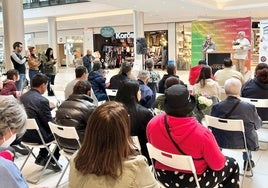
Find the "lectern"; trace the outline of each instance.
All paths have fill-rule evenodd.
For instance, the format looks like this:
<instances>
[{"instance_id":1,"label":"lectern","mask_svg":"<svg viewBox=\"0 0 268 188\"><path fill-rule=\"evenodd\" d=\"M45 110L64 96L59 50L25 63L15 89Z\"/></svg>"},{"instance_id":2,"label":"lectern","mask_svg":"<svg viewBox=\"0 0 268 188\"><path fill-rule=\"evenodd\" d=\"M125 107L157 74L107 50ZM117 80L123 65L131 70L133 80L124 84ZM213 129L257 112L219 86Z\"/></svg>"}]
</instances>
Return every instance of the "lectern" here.
<instances>
[{"instance_id":1,"label":"lectern","mask_svg":"<svg viewBox=\"0 0 268 188\"><path fill-rule=\"evenodd\" d=\"M231 53L229 52L208 52L210 53L206 53L206 57L207 63L212 69L212 72L213 74L218 70L223 68L223 62L224 58L231 58Z\"/></svg>"}]
</instances>

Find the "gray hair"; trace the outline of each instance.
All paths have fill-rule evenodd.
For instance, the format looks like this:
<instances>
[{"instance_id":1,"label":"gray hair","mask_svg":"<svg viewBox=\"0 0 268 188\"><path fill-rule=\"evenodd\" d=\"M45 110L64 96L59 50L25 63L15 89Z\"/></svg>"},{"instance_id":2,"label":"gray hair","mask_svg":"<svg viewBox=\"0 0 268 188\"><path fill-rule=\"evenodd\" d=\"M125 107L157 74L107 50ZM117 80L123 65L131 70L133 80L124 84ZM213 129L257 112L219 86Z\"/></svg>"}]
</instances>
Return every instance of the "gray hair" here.
<instances>
[{"instance_id":1,"label":"gray hair","mask_svg":"<svg viewBox=\"0 0 268 188\"><path fill-rule=\"evenodd\" d=\"M232 78L226 80L224 86L225 92L227 96L232 95L240 95L240 93L242 85L240 80L236 78L232 77Z\"/></svg>"},{"instance_id":2,"label":"gray hair","mask_svg":"<svg viewBox=\"0 0 268 188\"><path fill-rule=\"evenodd\" d=\"M0 98L0 138L2 138L5 134L6 129L8 128L13 129L17 129L17 133L19 136L23 135L26 130L26 123L27 115L24 108L20 102L17 99L10 95L9 96L5 96L1 95Z\"/></svg>"},{"instance_id":3,"label":"gray hair","mask_svg":"<svg viewBox=\"0 0 268 188\"><path fill-rule=\"evenodd\" d=\"M143 70L139 71L138 77L139 79L144 80L150 77L150 72L146 70Z\"/></svg>"}]
</instances>

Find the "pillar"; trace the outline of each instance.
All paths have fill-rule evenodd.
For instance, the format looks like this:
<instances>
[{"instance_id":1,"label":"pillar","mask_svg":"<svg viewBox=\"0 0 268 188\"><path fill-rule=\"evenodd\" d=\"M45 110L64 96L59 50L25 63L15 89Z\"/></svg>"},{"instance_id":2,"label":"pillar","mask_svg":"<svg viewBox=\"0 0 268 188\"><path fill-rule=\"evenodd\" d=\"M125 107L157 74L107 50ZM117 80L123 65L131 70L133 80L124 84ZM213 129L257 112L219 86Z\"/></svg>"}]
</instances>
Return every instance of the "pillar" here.
<instances>
[{"instance_id":1,"label":"pillar","mask_svg":"<svg viewBox=\"0 0 268 188\"><path fill-rule=\"evenodd\" d=\"M22 0L3 0L2 3L3 17L4 37L4 47L5 53L4 51L5 57L5 66L6 70L12 69L13 65L10 58L11 53L13 50L13 43L17 41L21 42L25 45L24 38L24 24L23 9L23 5ZM24 51L26 47L24 45L24 48L21 55L25 55L25 51Z\"/></svg>"},{"instance_id":2,"label":"pillar","mask_svg":"<svg viewBox=\"0 0 268 188\"><path fill-rule=\"evenodd\" d=\"M58 55L57 50L58 50L57 47L57 25L56 18L54 17L49 17L48 20L48 42L49 48L50 46L53 50L54 59L55 58L57 58L57 53Z\"/></svg>"},{"instance_id":3,"label":"pillar","mask_svg":"<svg viewBox=\"0 0 268 188\"><path fill-rule=\"evenodd\" d=\"M144 13L142 12L137 11L133 11L133 18L134 36L134 51L135 57L134 64L133 68L135 76L137 76L137 73L138 71L143 69L144 59L144 55L138 54L136 52L136 39L139 38L144 38Z\"/></svg>"}]
</instances>

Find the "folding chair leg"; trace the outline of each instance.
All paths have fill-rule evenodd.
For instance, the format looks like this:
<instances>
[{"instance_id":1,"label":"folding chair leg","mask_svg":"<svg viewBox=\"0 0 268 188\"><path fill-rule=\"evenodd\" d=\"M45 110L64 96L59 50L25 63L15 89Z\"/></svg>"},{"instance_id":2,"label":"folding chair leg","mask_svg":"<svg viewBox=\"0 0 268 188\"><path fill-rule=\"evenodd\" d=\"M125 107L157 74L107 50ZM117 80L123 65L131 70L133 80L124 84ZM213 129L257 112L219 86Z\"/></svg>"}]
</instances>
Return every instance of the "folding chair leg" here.
<instances>
[{"instance_id":1,"label":"folding chair leg","mask_svg":"<svg viewBox=\"0 0 268 188\"><path fill-rule=\"evenodd\" d=\"M61 175L57 183L56 187L58 187L66 171L68 167L70 162L69 161L67 158L68 162Z\"/></svg>"},{"instance_id":2,"label":"folding chair leg","mask_svg":"<svg viewBox=\"0 0 268 188\"><path fill-rule=\"evenodd\" d=\"M35 148L31 148L30 150L29 148L29 152L25 160L20 169L20 171L22 171L31 154L35 156L33 153L33 149Z\"/></svg>"}]
</instances>

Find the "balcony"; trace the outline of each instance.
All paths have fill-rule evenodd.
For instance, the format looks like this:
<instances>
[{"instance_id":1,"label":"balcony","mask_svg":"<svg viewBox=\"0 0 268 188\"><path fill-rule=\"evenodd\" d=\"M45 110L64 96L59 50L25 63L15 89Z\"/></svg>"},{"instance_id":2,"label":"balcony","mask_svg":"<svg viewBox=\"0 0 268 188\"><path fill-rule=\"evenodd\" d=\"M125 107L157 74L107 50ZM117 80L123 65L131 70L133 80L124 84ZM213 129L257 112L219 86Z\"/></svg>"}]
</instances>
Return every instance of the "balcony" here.
<instances>
[{"instance_id":1,"label":"balcony","mask_svg":"<svg viewBox=\"0 0 268 188\"><path fill-rule=\"evenodd\" d=\"M23 9L27 9L38 8L52 6L61 5L77 3L87 2L91 2L88 0L24 0L23 3Z\"/></svg>"}]
</instances>

